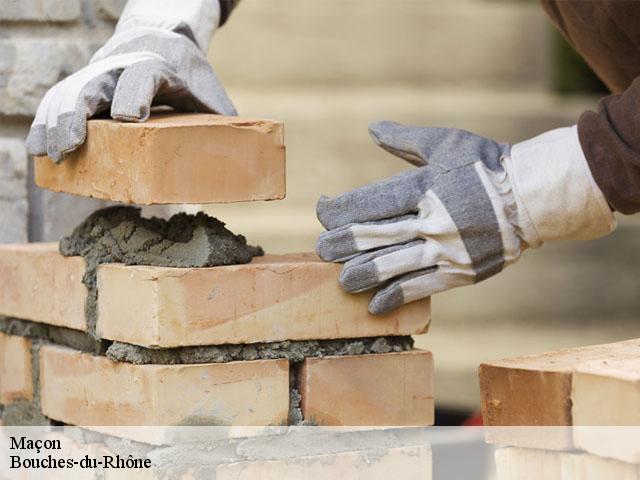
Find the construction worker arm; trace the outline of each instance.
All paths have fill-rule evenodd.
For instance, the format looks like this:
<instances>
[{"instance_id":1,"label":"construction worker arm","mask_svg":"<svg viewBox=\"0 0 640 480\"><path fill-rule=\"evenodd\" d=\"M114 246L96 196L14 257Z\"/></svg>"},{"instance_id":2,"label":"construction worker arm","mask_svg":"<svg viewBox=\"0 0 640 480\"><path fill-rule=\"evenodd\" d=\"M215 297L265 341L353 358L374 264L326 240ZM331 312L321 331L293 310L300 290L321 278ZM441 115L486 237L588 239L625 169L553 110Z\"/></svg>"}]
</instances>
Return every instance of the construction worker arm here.
<instances>
[{"instance_id":1,"label":"construction worker arm","mask_svg":"<svg viewBox=\"0 0 640 480\"><path fill-rule=\"evenodd\" d=\"M109 110L112 118L123 121L146 121L152 105L168 105L179 111L196 111L235 115L236 111L217 76L208 62L206 54L213 33L236 2L223 2L224 6L216 0L129 0L116 27L114 35L94 55L87 66L53 86L45 95L38 108L26 142L27 150L34 155L47 155L55 162L61 162L65 154L76 149L86 140L87 119L99 112Z\"/></svg>"}]
</instances>

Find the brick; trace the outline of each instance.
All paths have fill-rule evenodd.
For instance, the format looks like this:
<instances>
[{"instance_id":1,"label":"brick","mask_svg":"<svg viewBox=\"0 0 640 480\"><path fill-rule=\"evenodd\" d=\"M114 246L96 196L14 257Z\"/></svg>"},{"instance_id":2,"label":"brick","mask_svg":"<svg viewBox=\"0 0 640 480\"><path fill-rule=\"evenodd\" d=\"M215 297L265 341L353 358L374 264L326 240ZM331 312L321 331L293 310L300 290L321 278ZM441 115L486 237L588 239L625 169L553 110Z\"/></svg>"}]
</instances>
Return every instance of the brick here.
<instances>
[{"instance_id":1,"label":"brick","mask_svg":"<svg viewBox=\"0 0 640 480\"><path fill-rule=\"evenodd\" d=\"M541 479L550 480L563 480L562 473L562 457L563 453L555 451L507 447L497 449L495 453L496 476L496 480L537 480Z\"/></svg>"},{"instance_id":2,"label":"brick","mask_svg":"<svg viewBox=\"0 0 640 480\"><path fill-rule=\"evenodd\" d=\"M386 425L405 426L432 425L434 420L434 402L433 359L430 352L414 350L409 352L337 357L309 358L305 360L300 372L299 385L302 398L301 407L305 419L319 425L336 426L381 426Z\"/></svg>"},{"instance_id":3,"label":"brick","mask_svg":"<svg viewBox=\"0 0 640 480\"><path fill-rule=\"evenodd\" d=\"M89 121L87 142L58 166L45 157L35 158L35 183L44 188L84 196L135 204L220 203L241 201L282 199L285 195L285 152L282 123L270 120L256 120L207 114L166 114L158 115L143 123L120 122L102 119Z\"/></svg>"},{"instance_id":4,"label":"brick","mask_svg":"<svg viewBox=\"0 0 640 480\"><path fill-rule=\"evenodd\" d=\"M57 244L45 243L33 243L31 244L9 245L0 246L0 277L2 284L0 291L0 315L8 316L80 330L86 330L86 323L84 313L84 304L87 293L86 287L81 283L85 268L84 260L80 257L63 257L57 251Z\"/></svg>"},{"instance_id":5,"label":"brick","mask_svg":"<svg viewBox=\"0 0 640 480\"><path fill-rule=\"evenodd\" d=\"M0 243L17 243L26 242L28 238L28 210L27 187L27 155L22 141L3 137L0 141L0 193L0 226Z\"/></svg>"},{"instance_id":6,"label":"brick","mask_svg":"<svg viewBox=\"0 0 640 480\"><path fill-rule=\"evenodd\" d=\"M534 449L512 448L499 448L495 455L497 480L588 480L615 479L636 480L640 479L640 466L584 453L560 452Z\"/></svg>"},{"instance_id":7,"label":"brick","mask_svg":"<svg viewBox=\"0 0 640 480\"><path fill-rule=\"evenodd\" d=\"M277 480L285 478L312 478L316 480L332 480L338 478L346 478L357 480L400 478L407 480L431 480L432 460L431 451L428 446L407 446L372 452L366 451L359 451L307 456L302 455L287 459L275 460L259 460L228 463L217 466L215 478L219 480L246 480L259 478L263 480ZM371 461L370 455L375 456L375 461Z\"/></svg>"},{"instance_id":8,"label":"brick","mask_svg":"<svg viewBox=\"0 0 640 480\"><path fill-rule=\"evenodd\" d=\"M81 10L81 5L80 0L0 0L0 21L26 21L49 22L59 22L77 20L80 18Z\"/></svg>"},{"instance_id":9,"label":"brick","mask_svg":"<svg viewBox=\"0 0 640 480\"><path fill-rule=\"evenodd\" d=\"M578 367L573 376L571 399L572 400L573 436L576 447L594 454L640 464L640 348L637 348L633 357L591 361ZM629 352L619 352L620 357Z\"/></svg>"},{"instance_id":10,"label":"brick","mask_svg":"<svg viewBox=\"0 0 640 480\"><path fill-rule=\"evenodd\" d=\"M482 364L479 371L482 407L485 426L495 427L514 426L550 426L567 427L572 425L571 398L572 375L575 369L589 361L614 358L621 356L632 355L640 350L640 340L630 340L625 342L559 350L558 351L503 360L490 364ZM531 429L494 428L485 430L488 442L534 448L565 449L573 447L570 428L549 429L544 435L531 434Z\"/></svg>"},{"instance_id":11,"label":"brick","mask_svg":"<svg viewBox=\"0 0 640 480\"><path fill-rule=\"evenodd\" d=\"M366 311L372 293L353 295L342 292L337 280L341 265L322 262L313 254L271 255L255 258L252 264L207 268L171 268L138 266L102 265L98 272L99 297L97 331L103 338L154 347L171 347L189 345L266 342L285 340L324 339L392 335L411 335L425 332L429 322L430 304L428 300L412 303L384 316L373 316Z\"/></svg>"},{"instance_id":12,"label":"brick","mask_svg":"<svg viewBox=\"0 0 640 480\"><path fill-rule=\"evenodd\" d=\"M99 297L97 331L103 338L152 347L160 347L297 340L419 334L426 332L430 319L430 304L429 299L407 305L385 316L368 315L367 307L371 294L352 295L344 293L338 285L339 265L322 262L313 254L279 255L256 258L252 264L207 268L172 268L143 266L101 265L98 270ZM0 315L9 316L81 330L85 330L84 305L87 290L81 282L85 267L82 257L62 257L53 243L0 246L0 278L9 279L0 291Z\"/></svg>"},{"instance_id":13,"label":"brick","mask_svg":"<svg viewBox=\"0 0 640 480\"><path fill-rule=\"evenodd\" d=\"M0 114L33 116L42 98L48 89L61 79L78 70L87 64L92 54L100 46L107 35L94 30L90 39L80 39L70 40L53 38L45 39L28 39L20 38L0 40Z\"/></svg>"},{"instance_id":14,"label":"brick","mask_svg":"<svg viewBox=\"0 0 640 480\"><path fill-rule=\"evenodd\" d=\"M185 425L198 424L221 425L265 425L286 423L288 415L289 389L289 373L287 360L265 360L219 364L173 365L137 365L115 362L105 357L96 356L57 346L43 346L40 352L40 393L43 413L53 419L76 425L134 426L153 425Z\"/></svg>"},{"instance_id":15,"label":"brick","mask_svg":"<svg viewBox=\"0 0 640 480\"><path fill-rule=\"evenodd\" d=\"M31 341L24 337L8 335L0 332L0 404L8 404L18 400L33 400L31 363Z\"/></svg>"}]
</instances>

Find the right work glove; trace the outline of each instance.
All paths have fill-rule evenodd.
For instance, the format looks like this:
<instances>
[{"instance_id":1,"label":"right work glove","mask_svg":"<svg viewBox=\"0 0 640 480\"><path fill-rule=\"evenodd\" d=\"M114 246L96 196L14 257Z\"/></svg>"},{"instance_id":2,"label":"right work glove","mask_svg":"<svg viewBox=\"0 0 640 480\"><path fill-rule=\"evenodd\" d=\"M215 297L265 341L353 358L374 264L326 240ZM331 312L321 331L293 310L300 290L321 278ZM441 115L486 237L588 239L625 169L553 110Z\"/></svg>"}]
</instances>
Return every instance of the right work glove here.
<instances>
[{"instance_id":1,"label":"right work glove","mask_svg":"<svg viewBox=\"0 0 640 480\"><path fill-rule=\"evenodd\" d=\"M369 128L375 142L387 151L408 161L419 168L332 198L322 197L317 204L318 218L327 231L320 235L317 244L317 252L324 261L345 262L339 281L346 291L354 293L378 289L369 306L370 313L383 314L404 304L456 287L476 283L498 273L505 267L517 261L525 249L542 245L545 241L563 239L592 239L608 233L616 226L611 211L592 177L579 143L576 127L558 129L512 147L462 130L443 128L412 127L389 122L377 122Z\"/></svg>"},{"instance_id":2,"label":"right work glove","mask_svg":"<svg viewBox=\"0 0 640 480\"><path fill-rule=\"evenodd\" d=\"M197 111L233 115L237 113L219 80L207 60L206 53L210 38L219 21L220 7L218 0L129 0L116 27L116 32L92 58L89 65L53 86L45 95L39 106L26 141L27 150L34 155L47 155L57 163L62 161L64 155L80 146L86 139L88 118L110 107L111 118L124 121L143 121L148 119L152 105L168 105L179 111Z\"/></svg>"}]
</instances>

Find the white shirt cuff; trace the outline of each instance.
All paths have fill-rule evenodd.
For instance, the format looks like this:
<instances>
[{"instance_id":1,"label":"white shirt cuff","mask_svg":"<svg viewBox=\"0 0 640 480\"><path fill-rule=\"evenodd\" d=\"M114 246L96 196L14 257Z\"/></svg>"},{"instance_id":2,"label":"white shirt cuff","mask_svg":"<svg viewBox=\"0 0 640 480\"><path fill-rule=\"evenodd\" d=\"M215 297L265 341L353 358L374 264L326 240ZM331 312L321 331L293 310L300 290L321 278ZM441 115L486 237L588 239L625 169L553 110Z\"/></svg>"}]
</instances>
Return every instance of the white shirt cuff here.
<instances>
[{"instance_id":1,"label":"white shirt cuff","mask_svg":"<svg viewBox=\"0 0 640 480\"><path fill-rule=\"evenodd\" d=\"M211 38L219 23L221 14L219 0L128 0L116 28L116 34L137 27L148 27L175 30L182 22L189 26L200 49L206 52Z\"/></svg>"},{"instance_id":2,"label":"white shirt cuff","mask_svg":"<svg viewBox=\"0 0 640 480\"><path fill-rule=\"evenodd\" d=\"M595 182L579 142L576 125L549 131L529 140L517 144L512 147L510 157L504 161L516 198L518 210L518 222L522 230L523 239L532 247L536 247L549 240L572 239L594 239L608 234L616 228L616 222L604 196Z\"/></svg>"}]
</instances>

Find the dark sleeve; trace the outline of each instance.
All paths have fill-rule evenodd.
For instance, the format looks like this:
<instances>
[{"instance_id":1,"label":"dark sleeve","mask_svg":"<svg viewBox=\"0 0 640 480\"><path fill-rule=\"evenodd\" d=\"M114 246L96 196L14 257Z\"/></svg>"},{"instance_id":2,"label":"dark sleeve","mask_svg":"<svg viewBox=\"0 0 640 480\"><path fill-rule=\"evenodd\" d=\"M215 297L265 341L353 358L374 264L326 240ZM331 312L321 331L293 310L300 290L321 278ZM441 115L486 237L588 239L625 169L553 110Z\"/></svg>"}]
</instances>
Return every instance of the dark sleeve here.
<instances>
[{"instance_id":1,"label":"dark sleeve","mask_svg":"<svg viewBox=\"0 0 640 480\"><path fill-rule=\"evenodd\" d=\"M572 46L579 52L594 71L609 87L616 94L604 98L599 103L597 112L588 111L582 114L578 122L578 131L581 145L595 180L612 208L628 215L640 211L640 107L640 1L599 0L595 1L573 0L540 0L547 14Z\"/></svg>"},{"instance_id":2,"label":"dark sleeve","mask_svg":"<svg viewBox=\"0 0 640 480\"><path fill-rule=\"evenodd\" d=\"M220 27L226 22L230 15L232 11L237 5L241 0L219 0L221 9Z\"/></svg>"},{"instance_id":3,"label":"dark sleeve","mask_svg":"<svg viewBox=\"0 0 640 480\"><path fill-rule=\"evenodd\" d=\"M578 132L582 148L596 182L604 194L611 207L624 214L640 212L640 78L637 78L623 94L607 96L599 102L598 112L588 111L582 114L578 122Z\"/></svg>"}]
</instances>

